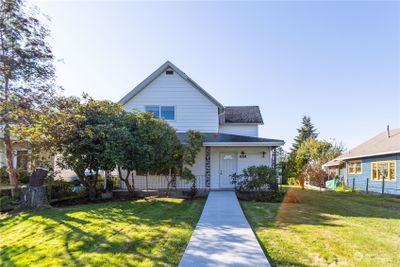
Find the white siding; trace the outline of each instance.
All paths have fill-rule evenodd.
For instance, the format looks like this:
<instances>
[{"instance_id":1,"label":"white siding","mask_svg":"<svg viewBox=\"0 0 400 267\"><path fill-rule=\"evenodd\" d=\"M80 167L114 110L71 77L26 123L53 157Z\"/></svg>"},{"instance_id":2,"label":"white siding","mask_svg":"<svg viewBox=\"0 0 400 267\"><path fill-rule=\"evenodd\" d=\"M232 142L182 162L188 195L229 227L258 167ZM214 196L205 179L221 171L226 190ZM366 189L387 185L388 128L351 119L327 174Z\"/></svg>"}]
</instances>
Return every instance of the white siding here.
<instances>
[{"instance_id":1,"label":"white siding","mask_svg":"<svg viewBox=\"0 0 400 267\"><path fill-rule=\"evenodd\" d=\"M167 75L164 72L144 89L125 104L125 110L132 111L136 109L141 111L145 111L145 106L150 105L158 105L175 106L175 121L169 121L167 122L178 131L186 131L191 129L203 132L218 132L218 107L205 96L180 76L179 74Z\"/></svg>"},{"instance_id":2,"label":"white siding","mask_svg":"<svg viewBox=\"0 0 400 267\"><path fill-rule=\"evenodd\" d=\"M270 147L211 147L211 156L210 160L211 166L211 189L218 189L219 187L220 154L222 152L231 152L237 154L237 169L238 173L241 173L243 169L253 165L264 165L271 166L271 151ZM205 175L205 150L203 147L196 159L195 163L191 169L194 175ZM246 154L246 158L240 158L239 154L243 151ZM266 152L264 158L262 152Z\"/></svg>"},{"instance_id":3,"label":"white siding","mask_svg":"<svg viewBox=\"0 0 400 267\"><path fill-rule=\"evenodd\" d=\"M258 137L258 125L245 125L241 124L239 125L235 125L229 124L231 125L220 125L219 132L222 133L232 134L241 135Z\"/></svg>"},{"instance_id":4,"label":"white siding","mask_svg":"<svg viewBox=\"0 0 400 267\"><path fill-rule=\"evenodd\" d=\"M253 165L264 165L271 166L270 148L268 147L211 147L211 189L219 189L219 181L220 159L220 152L230 152L237 153L237 172L241 174L243 169ZM246 158L240 158L239 155L242 151L246 153ZM262 152L266 152L264 157L262 156Z\"/></svg>"},{"instance_id":5,"label":"white siding","mask_svg":"<svg viewBox=\"0 0 400 267\"><path fill-rule=\"evenodd\" d=\"M202 147L199 152L196 156L195 162L193 166L191 167L190 168L193 174L195 175L199 175L204 176L205 174L205 149L206 148Z\"/></svg>"}]
</instances>

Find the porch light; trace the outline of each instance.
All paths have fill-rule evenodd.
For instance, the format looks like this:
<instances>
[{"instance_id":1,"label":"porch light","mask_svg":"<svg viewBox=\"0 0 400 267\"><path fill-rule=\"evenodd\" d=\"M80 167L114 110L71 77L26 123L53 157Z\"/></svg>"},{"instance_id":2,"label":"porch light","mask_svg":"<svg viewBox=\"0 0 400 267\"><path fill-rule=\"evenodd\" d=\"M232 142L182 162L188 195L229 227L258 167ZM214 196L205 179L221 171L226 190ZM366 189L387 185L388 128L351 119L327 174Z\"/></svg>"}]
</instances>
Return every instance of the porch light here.
<instances>
[{"instance_id":1,"label":"porch light","mask_svg":"<svg viewBox=\"0 0 400 267\"><path fill-rule=\"evenodd\" d=\"M240 158L246 158L247 157L244 151L243 150L240 154Z\"/></svg>"},{"instance_id":2,"label":"porch light","mask_svg":"<svg viewBox=\"0 0 400 267\"><path fill-rule=\"evenodd\" d=\"M262 157L265 158L266 152L264 150L262 153Z\"/></svg>"}]
</instances>

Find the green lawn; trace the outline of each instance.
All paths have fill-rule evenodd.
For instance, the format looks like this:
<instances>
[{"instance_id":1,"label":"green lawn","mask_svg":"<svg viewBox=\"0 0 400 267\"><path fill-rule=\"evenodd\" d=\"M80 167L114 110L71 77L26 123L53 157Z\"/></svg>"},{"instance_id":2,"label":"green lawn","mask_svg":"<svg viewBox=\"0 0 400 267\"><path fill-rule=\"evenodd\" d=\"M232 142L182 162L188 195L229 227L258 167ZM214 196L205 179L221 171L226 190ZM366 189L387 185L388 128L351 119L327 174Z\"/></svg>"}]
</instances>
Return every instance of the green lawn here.
<instances>
[{"instance_id":1,"label":"green lawn","mask_svg":"<svg viewBox=\"0 0 400 267\"><path fill-rule=\"evenodd\" d=\"M128 202L116 202L75 206L64 208L55 208L50 210L13 216L0 215L0 266L145 266L176 266L179 262L202 211L205 201L200 200L160 199L148 200L143 200Z\"/></svg>"},{"instance_id":2,"label":"green lawn","mask_svg":"<svg viewBox=\"0 0 400 267\"><path fill-rule=\"evenodd\" d=\"M400 198L363 195L358 193L332 192L321 192L291 188L286 196L297 197L302 203L268 203L240 202L251 225L273 265L282 266L400 266Z\"/></svg>"}]
</instances>

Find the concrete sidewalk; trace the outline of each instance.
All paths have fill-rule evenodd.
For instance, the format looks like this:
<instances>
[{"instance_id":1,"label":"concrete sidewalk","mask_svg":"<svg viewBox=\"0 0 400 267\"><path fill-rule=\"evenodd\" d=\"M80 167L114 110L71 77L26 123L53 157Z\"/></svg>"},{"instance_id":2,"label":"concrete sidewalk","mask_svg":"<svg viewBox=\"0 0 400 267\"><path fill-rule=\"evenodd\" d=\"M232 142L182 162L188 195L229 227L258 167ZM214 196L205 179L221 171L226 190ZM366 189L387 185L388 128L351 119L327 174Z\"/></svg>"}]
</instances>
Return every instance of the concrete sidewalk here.
<instances>
[{"instance_id":1,"label":"concrete sidewalk","mask_svg":"<svg viewBox=\"0 0 400 267\"><path fill-rule=\"evenodd\" d=\"M245 217L234 192L228 191L212 191L209 195L200 219L192 236L180 263L179 267L222 266L270 266L270 265Z\"/></svg>"}]
</instances>

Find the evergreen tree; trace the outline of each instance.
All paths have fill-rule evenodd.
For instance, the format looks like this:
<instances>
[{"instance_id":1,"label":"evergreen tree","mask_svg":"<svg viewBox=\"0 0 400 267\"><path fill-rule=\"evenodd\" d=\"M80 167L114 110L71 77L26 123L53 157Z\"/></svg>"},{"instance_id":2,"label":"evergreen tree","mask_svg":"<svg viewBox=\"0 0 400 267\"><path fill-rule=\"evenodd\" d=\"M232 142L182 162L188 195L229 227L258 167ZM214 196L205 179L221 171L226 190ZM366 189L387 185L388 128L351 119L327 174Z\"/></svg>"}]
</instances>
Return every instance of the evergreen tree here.
<instances>
[{"instance_id":1,"label":"evergreen tree","mask_svg":"<svg viewBox=\"0 0 400 267\"><path fill-rule=\"evenodd\" d=\"M318 133L316 133L316 130L314 126L311 121L311 118L308 116L303 116L302 121L302 125L298 130L297 128L298 134L294 139L294 143L292 149L292 153L297 151L297 150L301 145L303 143L309 138L311 137L315 139L318 137Z\"/></svg>"},{"instance_id":2,"label":"evergreen tree","mask_svg":"<svg viewBox=\"0 0 400 267\"><path fill-rule=\"evenodd\" d=\"M298 130L298 135L294 139L294 143L288 156L286 160L282 164L282 175L284 179L291 177L296 177L301 171L296 164L296 159L297 151L304 142L311 137L315 139L318 137L318 133L316 133L316 129L312 123L310 116L303 116L302 120L302 124Z\"/></svg>"}]
</instances>

